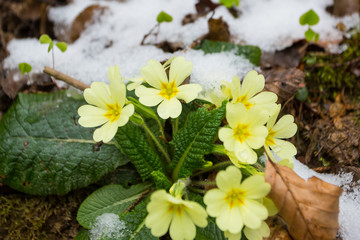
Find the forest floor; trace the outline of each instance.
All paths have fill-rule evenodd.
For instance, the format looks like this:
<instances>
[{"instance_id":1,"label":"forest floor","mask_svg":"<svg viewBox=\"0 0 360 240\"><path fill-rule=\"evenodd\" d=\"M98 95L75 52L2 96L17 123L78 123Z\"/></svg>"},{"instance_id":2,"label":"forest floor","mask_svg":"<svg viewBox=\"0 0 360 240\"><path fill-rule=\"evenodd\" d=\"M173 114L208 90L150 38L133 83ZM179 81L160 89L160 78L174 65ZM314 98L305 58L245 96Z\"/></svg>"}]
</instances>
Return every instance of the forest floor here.
<instances>
[{"instance_id":1,"label":"forest floor","mask_svg":"<svg viewBox=\"0 0 360 240\"><path fill-rule=\"evenodd\" d=\"M259 66L266 79L266 88L277 93L282 104L284 114L288 113L293 115L298 126L298 132L291 140L298 149L296 159L316 172L336 174L347 173L353 174L352 182L358 187L360 182L360 50L360 33L358 29L351 34L345 34L342 40L337 43L338 47L346 44L347 49L340 53L329 53L323 46L303 40L296 41L290 46L271 54L264 52ZM73 191L63 196L33 196L18 192L0 183L0 239L8 240L13 239L73 239L78 233L80 226L76 220L77 209L83 200L98 187L96 183L86 188ZM0 6L0 63L0 120L12 103L19 92L49 92L58 91L58 87L46 74L39 74L34 77L31 84L14 78L13 70L5 68L3 62L8 55L7 46L11 39L38 38L45 32L55 39L53 24L46 16L46 10L48 6L62 5L68 4L67 0L33 1L27 0L17 5L10 1L5 0ZM171 52L178 50L179 46L163 42L158 47ZM211 40L221 40L221 34L218 30ZM20 14L21 10L29 14ZM352 29L343 29L349 33Z\"/></svg>"}]
</instances>

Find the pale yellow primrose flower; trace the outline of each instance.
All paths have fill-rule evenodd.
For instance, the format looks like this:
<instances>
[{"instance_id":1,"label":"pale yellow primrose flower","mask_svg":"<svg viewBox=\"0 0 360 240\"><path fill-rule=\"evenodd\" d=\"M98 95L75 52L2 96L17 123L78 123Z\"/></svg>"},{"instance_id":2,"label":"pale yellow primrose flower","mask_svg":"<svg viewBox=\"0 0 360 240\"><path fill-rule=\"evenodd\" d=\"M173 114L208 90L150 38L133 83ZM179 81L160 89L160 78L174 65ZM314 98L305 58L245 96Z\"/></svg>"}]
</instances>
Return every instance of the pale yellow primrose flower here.
<instances>
[{"instance_id":1,"label":"pale yellow primrose flower","mask_svg":"<svg viewBox=\"0 0 360 240\"><path fill-rule=\"evenodd\" d=\"M281 140L284 138L290 138L295 135L297 130L297 126L294 122L294 118L292 115L288 114L279 119L275 125L275 122L279 114L282 105L278 105L275 112L269 119L266 126L268 130L268 134L266 138L265 144L265 148L270 155L269 147L277 156L283 159L289 159L290 163L293 162L293 157L296 155L297 151L296 147L291 143L287 141Z\"/></svg>"},{"instance_id":2,"label":"pale yellow primrose flower","mask_svg":"<svg viewBox=\"0 0 360 240\"><path fill-rule=\"evenodd\" d=\"M224 95L229 99L231 99L231 103L243 103L247 110L255 106L259 107L268 114L272 115L276 108L277 94L270 92L260 92L264 89L265 83L265 79L263 75L257 73L257 72L253 70L248 72L241 84L238 76L234 76L231 84L224 81L221 89Z\"/></svg>"},{"instance_id":3,"label":"pale yellow primrose flower","mask_svg":"<svg viewBox=\"0 0 360 240\"><path fill-rule=\"evenodd\" d=\"M148 215L145 220L145 225L150 228L153 236L159 237L164 235L168 230L170 225L170 235L173 240L191 240L195 238L196 232L195 224L200 227L207 227L207 213L201 205L192 201L188 201L175 197L163 190L156 190L151 196L150 202L147 206Z\"/></svg>"},{"instance_id":4,"label":"pale yellow primrose flower","mask_svg":"<svg viewBox=\"0 0 360 240\"><path fill-rule=\"evenodd\" d=\"M231 152L234 152L235 156L243 163L254 164L257 160L257 155L253 149L257 149L263 146L265 142L265 139L268 133L267 129L264 125L268 119L268 115L263 111L259 111L259 109L254 107L247 111L244 105L241 103L234 104L228 103L226 106L226 119L230 127L224 127L219 130L219 138L224 144L225 149Z\"/></svg>"},{"instance_id":5,"label":"pale yellow primrose flower","mask_svg":"<svg viewBox=\"0 0 360 240\"><path fill-rule=\"evenodd\" d=\"M136 88L135 93L139 98L139 102L147 106L155 106L159 104L157 111L158 115L163 119L172 118L176 118L181 114L182 106L179 99L183 100L187 103L197 98L198 94L202 89L199 84L187 84L179 86L192 72L193 65L190 61L186 61L184 57L178 56L173 59L170 64L169 77L168 78L163 65L159 62L155 60L149 60L147 65L141 69L141 73L146 82L154 88L148 88L142 85Z\"/></svg>"},{"instance_id":6,"label":"pale yellow primrose flower","mask_svg":"<svg viewBox=\"0 0 360 240\"><path fill-rule=\"evenodd\" d=\"M253 229L261 228L262 221L268 217L268 212L265 206L260 203L260 200L268 194L270 190L270 184L266 183L264 176L257 175L251 176L246 179L241 183L242 174L239 169L234 166L230 166L224 171L220 171L216 177L216 183L219 189L212 189L207 192L204 197L204 202L207 206L206 210L210 216L215 217L217 226L223 231L227 231L233 234L239 234L244 226Z\"/></svg>"},{"instance_id":7,"label":"pale yellow primrose flower","mask_svg":"<svg viewBox=\"0 0 360 240\"><path fill-rule=\"evenodd\" d=\"M124 107L126 99L126 91L124 83L121 78L118 66L111 66L108 71L108 77L110 81L110 87L108 84L101 82L93 82L90 87L84 90L84 98L89 105L83 105L78 109L78 113L80 116L78 123L84 127L96 127L102 125L100 128L96 129L93 135L94 141L100 142L98 141L109 142L115 135L119 126L123 126L128 122L129 118L134 112L134 106L130 104Z\"/></svg>"}]
</instances>

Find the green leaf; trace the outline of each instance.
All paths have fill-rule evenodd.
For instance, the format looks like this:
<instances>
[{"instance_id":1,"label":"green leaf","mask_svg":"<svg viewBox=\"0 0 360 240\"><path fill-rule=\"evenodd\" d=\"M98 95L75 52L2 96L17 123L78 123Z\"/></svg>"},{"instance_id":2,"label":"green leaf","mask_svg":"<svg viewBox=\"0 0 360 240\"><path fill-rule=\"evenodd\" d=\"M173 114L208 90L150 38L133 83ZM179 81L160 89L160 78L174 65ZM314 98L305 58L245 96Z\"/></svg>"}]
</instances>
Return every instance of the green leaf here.
<instances>
[{"instance_id":1,"label":"green leaf","mask_svg":"<svg viewBox=\"0 0 360 240\"><path fill-rule=\"evenodd\" d=\"M128 161L113 144L104 144L96 148L92 136L93 129L81 127L77 122L77 108L85 103L84 100L79 100L68 97L66 91L49 94L20 94L3 117L0 123L0 173L5 184L19 191L31 194L41 195L52 194L65 194L74 189L84 187L99 180L102 176L118 167L127 163Z\"/></svg>"},{"instance_id":2,"label":"green leaf","mask_svg":"<svg viewBox=\"0 0 360 240\"><path fill-rule=\"evenodd\" d=\"M167 22L171 22L173 20L172 16L167 13L163 11L161 11L158 15L156 20L157 20L158 23Z\"/></svg>"},{"instance_id":3,"label":"green leaf","mask_svg":"<svg viewBox=\"0 0 360 240\"><path fill-rule=\"evenodd\" d=\"M319 39L319 35L320 34L316 33L314 39L315 44Z\"/></svg>"},{"instance_id":4,"label":"green leaf","mask_svg":"<svg viewBox=\"0 0 360 240\"><path fill-rule=\"evenodd\" d=\"M228 8L232 7L235 3L236 6L238 6L240 2L240 0L220 0L220 4L221 4Z\"/></svg>"},{"instance_id":5,"label":"green leaf","mask_svg":"<svg viewBox=\"0 0 360 240\"><path fill-rule=\"evenodd\" d=\"M134 166L130 163L126 164L126 165L119 167L115 170L109 173L104 176L98 181L97 180L97 185L103 186L113 184L119 184L123 186L124 188L128 188L132 185L138 184L142 182L140 176Z\"/></svg>"},{"instance_id":6,"label":"green leaf","mask_svg":"<svg viewBox=\"0 0 360 240\"><path fill-rule=\"evenodd\" d=\"M311 9L305 13L300 17L299 22L301 25L305 25L307 24L311 26L316 25L319 21L319 17L315 11Z\"/></svg>"},{"instance_id":7,"label":"green leaf","mask_svg":"<svg viewBox=\"0 0 360 240\"><path fill-rule=\"evenodd\" d=\"M143 180L149 179L151 172L158 170L162 170L161 162L159 157L156 153L152 148L149 143L144 136L145 134L140 127L135 125L131 123L129 123L124 126L119 128L117 133L115 137L116 142L116 146L127 156L134 165L138 171Z\"/></svg>"},{"instance_id":8,"label":"green leaf","mask_svg":"<svg viewBox=\"0 0 360 240\"><path fill-rule=\"evenodd\" d=\"M32 66L29 64L25 62L21 63L18 65L18 67L20 71L24 76L25 73L29 73L32 69Z\"/></svg>"},{"instance_id":9,"label":"green leaf","mask_svg":"<svg viewBox=\"0 0 360 240\"><path fill-rule=\"evenodd\" d=\"M59 49L61 52L65 52L67 49L67 44L64 42L59 42L57 43L56 44L56 45Z\"/></svg>"},{"instance_id":10,"label":"green leaf","mask_svg":"<svg viewBox=\"0 0 360 240\"><path fill-rule=\"evenodd\" d=\"M314 32L310 27L305 33L305 37L307 41L310 41L315 37L316 33L317 32Z\"/></svg>"},{"instance_id":11,"label":"green leaf","mask_svg":"<svg viewBox=\"0 0 360 240\"><path fill-rule=\"evenodd\" d=\"M77 219L80 225L85 228L90 229L94 223L97 217L105 213L113 213L119 215L123 213L135 202L144 194L146 194L151 186L151 184L146 183L142 184L138 184L126 189L120 185L108 185L101 188L97 190L90 195L85 200L80 206L77 215Z\"/></svg>"},{"instance_id":12,"label":"green leaf","mask_svg":"<svg viewBox=\"0 0 360 240\"><path fill-rule=\"evenodd\" d=\"M196 235L195 240L210 240L208 239L215 240L225 240L228 238L225 238L223 231L220 230L217 226L214 218L209 217L208 220L208 224L205 228L201 228L197 227Z\"/></svg>"},{"instance_id":13,"label":"green leaf","mask_svg":"<svg viewBox=\"0 0 360 240\"><path fill-rule=\"evenodd\" d=\"M41 45L42 44L48 44L52 43L52 39L46 34L42 34L44 35L41 35L39 39Z\"/></svg>"},{"instance_id":14,"label":"green leaf","mask_svg":"<svg viewBox=\"0 0 360 240\"><path fill-rule=\"evenodd\" d=\"M90 240L90 234L89 230L83 228L81 229L80 230L74 239L75 240Z\"/></svg>"},{"instance_id":15,"label":"green leaf","mask_svg":"<svg viewBox=\"0 0 360 240\"><path fill-rule=\"evenodd\" d=\"M184 178L190 176L194 168L202 167L204 163L203 156L210 153L212 149L212 145L218 132L218 129L225 114L225 105L224 105L218 109L215 109L209 112L204 108L200 108L195 112L191 113L185 125L175 134L171 143L175 149L173 160L170 167L174 169L173 175L173 179Z\"/></svg>"},{"instance_id":16,"label":"green leaf","mask_svg":"<svg viewBox=\"0 0 360 240\"><path fill-rule=\"evenodd\" d=\"M212 53L219 53L225 51L234 51L235 55L240 56L241 56L247 59L253 64L258 66L260 62L261 56L261 50L257 46L245 45L239 45L227 42L215 41L205 40L195 47L195 49L199 49L203 50L205 54Z\"/></svg>"},{"instance_id":17,"label":"green leaf","mask_svg":"<svg viewBox=\"0 0 360 240\"><path fill-rule=\"evenodd\" d=\"M52 41L49 45L48 50L49 53L50 51L53 47L53 46L54 45Z\"/></svg>"},{"instance_id":18,"label":"green leaf","mask_svg":"<svg viewBox=\"0 0 360 240\"><path fill-rule=\"evenodd\" d=\"M124 233L123 240L155 240L160 238L158 238L153 236L151 233L150 229L148 229L145 225L145 219L147 215L147 212L146 207L149 201L149 198L146 198L138 204L136 206L133 210L120 216L120 220L125 222L127 231Z\"/></svg>"},{"instance_id":19,"label":"green leaf","mask_svg":"<svg viewBox=\"0 0 360 240\"><path fill-rule=\"evenodd\" d=\"M156 189L165 189L167 191L171 188L172 184L169 179L165 176L165 174L160 171L153 171L151 174L152 181L156 184Z\"/></svg>"},{"instance_id":20,"label":"green leaf","mask_svg":"<svg viewBox=\"0 0 360 240\"><path fill-rule=\"evenodd\" d=\"M308 96L308 92L307 87L303 87L303 88L298 89L296 95L295 94L296 99L300 100L298 101L305 102L307 100Z\"/></svg>"}]
</instances>

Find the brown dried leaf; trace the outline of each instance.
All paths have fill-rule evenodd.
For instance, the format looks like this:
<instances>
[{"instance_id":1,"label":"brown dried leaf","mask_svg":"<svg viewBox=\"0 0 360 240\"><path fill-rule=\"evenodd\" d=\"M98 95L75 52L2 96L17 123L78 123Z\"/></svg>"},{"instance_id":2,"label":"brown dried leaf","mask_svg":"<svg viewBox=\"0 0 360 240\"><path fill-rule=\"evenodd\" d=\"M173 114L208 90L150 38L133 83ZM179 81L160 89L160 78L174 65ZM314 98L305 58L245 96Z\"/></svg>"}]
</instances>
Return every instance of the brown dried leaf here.
<instances>
[{"instance_id":1,"label":"brown dried leaf","mask_svg":"<svg viewBox=\"0 0 360 240\"><path fill-rule=\"evenodd\" d=\"M89 25L93 24L94 20L93 17L94 17L96 13L100 13L101 16L104 12L104 11L108 9L108 7L104 7L97 4L93 4L88 7L81 12L75 19L72 24L71 29L71 42L73 42L79 38L81 34Z\"/></svg>"},{"instance_id":2,"label":"brown dried leaf","mask_svg":"<svg viewBox=\"0 0 360 240\"><path fill-rule=\"evenodd\" d=\"M208 25L209 31L207 39L215 41L222 41L229 42L230 38L230 33L228 24L220 17L219 19L210 18L208 21Z\"/></svg>"},{"instance_id":3,"label":"brown dried leaf","mask_svg":"<svg viewBox=\"0 0 360 240\"><path fill-rule=\"evenodd\" d=\"M296 240L326 240L335 239L339 226L338 222L339 206L339 198L342 192L342 189L334 185L325 182L315 177L311 177L306 181L298 176L293 170L287 167L279 165L269 160L266 166L266 181L271 184L271 191L269 195L279 210L279 212L287 224L291 236Z\"/></svg>"},{"instance_id":4,"label":"brown dried leaf","mask_svg":"<svg viewBox=\"0 0 360 240\"><path fill-rule=\"evenodd\" d=\"M263 71L263 75L265 76L266 81L265 88L267 91L271 91L275 93L279 96L279 102L281 103L289 99L295 95L298 89L305 86L304 83L305 73L297 68L274 68L272 69Z\"/></svg>"},{"instance_id":5,"label":"brown dried leaf","mask_svg":"<svg viewBox=\"0 0 360 240\"><path fill-rule=\"evenodd\" d=\"M360 10L360 2L357 0L334 0L333 13L335 16L342 17L346 15L350 15L356 12L359 12Z\"/></svg>"}]
</instances>

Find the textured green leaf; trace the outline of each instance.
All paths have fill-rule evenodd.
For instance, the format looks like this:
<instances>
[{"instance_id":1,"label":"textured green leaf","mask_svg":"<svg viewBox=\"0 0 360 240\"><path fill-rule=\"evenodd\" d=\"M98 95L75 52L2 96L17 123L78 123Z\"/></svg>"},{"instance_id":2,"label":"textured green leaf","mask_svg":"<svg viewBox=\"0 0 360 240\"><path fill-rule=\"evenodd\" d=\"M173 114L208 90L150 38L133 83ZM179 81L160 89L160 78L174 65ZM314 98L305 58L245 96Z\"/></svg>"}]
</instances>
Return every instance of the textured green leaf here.
<instances>
[{"instance_id":1,"label":"textured green leaf","mask_svg":"<svg viewBox=\"0 0 360 240\"><path fill-rule=\"evenodd\" d=\"M98 181L97 180L96 184L102 186L113 184L117 184L121 185L125 188L129 188L131 185L135 185L141 183L142 181L140 176L134 166L130 163L126 164L126 165L119 167L115 170L109 173L104 176Z\"/></svg>"},{"instance_id":2,"label":"textured green leaf","mask_svg":"<svg viewBox=\"0 0 360 240\"><path fill-rule=\"evenodd\" d=\"M90 240L90 234L89 230L82 228L78 233L74 239L75 240Z\"/></svg>"},{"instance_id":3,"label":"textured green leaf","mask_svg":"<svg viewBox=\"0 0 360 240\"><path fill-rule=\"evenodd\" d=\"M208 239L215 240L224 240L226 239L223 232L217 227L216 223L214 218L209 217L208 220L208 224L205 228L201 228L197 227L197 230L195 240L210 240Z\"/></svg>"},{"instance_id":4,"label":"textured green leaf","mask_svg":"<svg viewBox=\"0 0 360 240\"><path fill-rule=\"evenodd\" d=\"M311 9L305 13L300 17L299 22L301 25L305 25L307 24L311 26L316 25L319 21L319 17L315 11Z\"/></svg>"},{"instance_id":5,"label":"textured green leaf","mask_svg":"<svg viewBox=\"0 0 360 240\"><path fill-rule=\"evenodd\" d=\"M145 133L141 129L140 127L135 125L131 123L129 123L124 126L120 127L115 137L116 142L116 146L127 156L134 165L138 171L143 180L149 179L152 171L162 170L162 168L159 156L158 156L149 144L145 137Z\"/></svg>"},{"instance_id":6,"label":"textured green leaf","mask_svg":"<svg viewBox=\"0 0 360 240\"><path fill-rule=\"evenodd\" d=\"M32 69L32 66L29 64L25 62L21 63L18 65L18 67L20 71L24 76L25 73L29 73Z\"/></svg>"},{"instance_id":7,"label":"textured green leaf","mask_svg":"<svg viewBox=\"0 0 360 240\"><path fill-rule=\"evenodd\" d=\"M201 167L204 163L203 156L211 152L214 139L218 132L218 129L225 114L225 105L218 109L215 109L209 112L204 108L200 108L195 112L191 113L185 125L175 134L171 143L174 145L175 150L173 159L171 166L174 170L173 180L174 179L182 178L190 176L194 168Z\"/></svg>"},{"instance_id":8,"label":"textured green leaf","mask_svg":"<svg viewBox=\"0 0 360 240\"><path fill-rule=\"evenodd\" d=\"M77 219L80 224L85 228L90 229L97 217L105 213L113 213L119 215L125 212L126 209L130 206L142 196L142 194L146 193L151 186L151 184L147 184L138 184L126 189L120 185L108 185L101 188L97 190L90 195L85 200L80 206L77 215Z\"/></svg>"},{"instance_id":9,"label":"textured green leaf","mask_svg":"<svg viewBox=\"0 0 360 240\"><path fill-rule=\"evenodd\" d=\"M153 171L151 174L151 178L154 183L156 184L156 188L159 189L164 189L168 191L171 188L172 184L169 179L165 176L165 174L159 171Z\"/></svg>"},{"instance_id":10,"label":"textured green leaf","mask_svg":"<svg viewBox=\"0 0 360 240\"><path fill-rule=\"evenodd\" d=\"M145 219L147 215L146 205L148 204L149 200L149 198L147 198L143 200L138 204L136 206L133 210L120 216L120 220L125 222L126 223L126 227L128 231L124 234L127 234L121 239L128 240L155 240L160 238L158 238L153 236L151 233L150 229L147 228L144 223Z\"/></svg>"},{"instance_id":11,"label":"textured green leaf","mask_svg":"<svg viewBox=\"0 0 360 240\"><path fill-rule=\"evenodd\" d=\"M59 42L57 43L56 44L56 45L59 49L61 52L65 52L67 49L67 44L64 42Z\"/></svg>"},{"instance_id":12,"label":"textured green leaf","mask_svg":"<svg viewBox=\"0 0 360 240\"><path fill-rule=\"evenodd\" d=\"M39 195L54 194L65 194L73 189L84 187L100 179L103 175L119 166L126 164L128 160L122 155L114 145L108 144L95 148L95 143L92 139L92 129L84 128L77 124L77 108L85 103L83 100L78 100L68 97L64 91L50 94L19 94L17 99L3 117L0 123L0 173L5 184L17 190L27 193Z\"/></svg>"},{"instance_id":13,"label":"textured green leaf","mask_svg":"<svg viewBox=\"0 0 360 240\"><path fill-rule=\"evenodd\" d=\"M171 22L173 20L172 16L167 13L163 11L161 11L158 15L156 20L157 20L158 23L167 22Z\"/></svg>"},{"instance_id":14,"label":"textured green leaf","mask_svg":"<svg viewBox=\"0 0 360 240\"><path fill-rule=\"evenodd\" d=\"M261 50L257 46L245 45L239 45L227 42L216 41L204 40L199 45L194 48L203 50L206 54L209 53L217 53L225 51L234 51L235 55L241 56L249 60L252 64L257 65L259 65L261 57Z\"/></svg>"}]
</instances>

